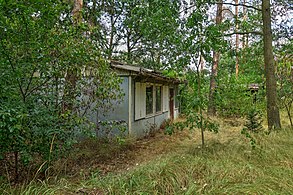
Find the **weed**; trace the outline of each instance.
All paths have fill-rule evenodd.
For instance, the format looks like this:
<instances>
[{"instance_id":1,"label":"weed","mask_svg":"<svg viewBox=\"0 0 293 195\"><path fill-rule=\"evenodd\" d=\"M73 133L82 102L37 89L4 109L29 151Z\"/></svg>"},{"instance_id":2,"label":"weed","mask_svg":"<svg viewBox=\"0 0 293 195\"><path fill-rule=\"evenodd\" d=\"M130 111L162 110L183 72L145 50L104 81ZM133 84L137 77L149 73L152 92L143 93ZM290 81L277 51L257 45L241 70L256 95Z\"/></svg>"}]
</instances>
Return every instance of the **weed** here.
<instances>
[{"instance_id":1,"label":"weed","mask_svg":"<svg viewBox=\"0 0 293 195\"><path fill-rule=\"evenodd\" d=\"M254 135L253 137L253 134L258 133L262 130L263 130L262 123L262 119L260 113L260 112L255 109L251 109L253 110L249 111L246 117L246 119L247 119L243 129L242 128L241 134L244 134L249 140L250 144L253 149L256 147L256 140Z\"/></svg>"},{"instance_id":2,"label":"weed","mask_svg":"<svg viewBox=\"0 0 293 195\"><path fill-rule=\"evenodd\" d=\"M0 194L110 194L293 194L293 139L292 141L293 131L284 129L278 132L273 132L263 137L261 133L253 134L258 141L258 146L253 151L239 135L240 126L237 130L235 126L226 126L223 123L219 132L216 136L210 132L206 132L206 137L208 144L204 148L200 148L200 132L196 131L191 132L187 131L180 132L180 139L174 139L179 132L176 132L174 136L159 137L164 141L150 142L155 146L145 150L134 151L135 155L140 158L147 153L151 153L156 148L168 147L172 151L167 152L167 148L160 153L166 152L165 156L161 154L156 156L151 160L143 162L135 163L133 167L124 171L114 172L105 175L100 168L92 168L89 177L73 181L62 179L40 182L33 182L28 185L24 185L18 188L10 188L8 184L0 186ZM90 144L90 142L86 145L91 148L96 148L99 144ZM182 135L186 136L183 140Z\"/></svg>"}]
</instances>

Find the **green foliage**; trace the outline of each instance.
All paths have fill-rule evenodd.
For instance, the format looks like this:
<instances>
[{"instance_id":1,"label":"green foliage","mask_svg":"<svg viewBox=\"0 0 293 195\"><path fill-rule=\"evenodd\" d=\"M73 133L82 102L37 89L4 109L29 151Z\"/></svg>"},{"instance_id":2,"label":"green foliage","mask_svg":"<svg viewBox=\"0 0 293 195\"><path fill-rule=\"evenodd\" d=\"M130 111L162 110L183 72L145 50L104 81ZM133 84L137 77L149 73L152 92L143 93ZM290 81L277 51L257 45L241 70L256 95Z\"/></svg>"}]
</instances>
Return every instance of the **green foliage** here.
<instances>
[{"instance_id":1,"label":"green foliage","mask_svg":"<svg viewBox=\"0 0 293 195\"><path fill-rule=\"evenodd\" d=\"M99 124L101 129L98 130L97 134L101 133L100 137L101 136L108 141L110 141L114 139L120 143L122 144L125 140L126 135L127 131L127 125L125 121L100 121ZM100 132L98 131L103 130Z\"/></svg>"},{"instance_id":2,"label":"green foliage","mask_svg":"<svg viewBox=\"0 0 293 195\"><path fill-rule=\"evenodd\" d=\"M22 121L25 116L18 112L14 109L4 111L2 107L0 114L0 119L1 117L0 124L1 131L0 134L0 160L4 159L4 154L8 151L16 151L21 150L23 145L24 145L25 137L23 136L24 132L22 128Z\"/></svg>"},{"instance_id":3,"label":"green foliage","mask_svg":"<svg viewBox=\"0 0 293 195\"><path fill-rule=\"evenodd\" d=\"M244 57L239 61L241 61L240 72L238 78L236 78L235 73L235 62L233 58L230 53L223 54L222 58L219 65L219 69L217 79L216 97L216 101L218 113L221 116L229 117L230 116L236 116L241 117L246 115L247 111L255 107L261 110L265 109L265 98L264 83L262 75L263 75L263 67L259 66L262 60L257 58L260 54L257 46L254 47L248 48L242 52ZM250 84L258 84L258 90L254 91L249 88ZM256 57L254 58L249 58L245 57L249 52L253 52Z\"/></svg>"},{"instance_id":4,"label":"green foliage","mask_svg":"<svg viewBox=\"0 0 293 195\"><path fill-rule=\"evenodd\" d=\"M166 134L171 135L174 131L178 130L182 130L186 128L193 130L196 128L200 129L204 134L204 131L210 131L218 134L219 125L208 117L206 117L202 111L206 108L207 100L208 87L207 86L208 80L204 77L202 77L202 73L196 72L191 70L187 73L188 85L184 87L181 91L181 100L182 112L186 119L187 120L177 122L173 124L167 126L165 130Z\"/></svg>"},{"instance_id":5,"label":"green foliage","mask_svg":"<svg viewBox=\"0 0 293 195\"><path fill-rule=\"evenodd\" d=\"M170 120L166 120L164 123L164 133L168 135L172 135L175 131L176 129L183 130L184 128L185 127L181 125L184 123L172 123L172 121Z\"/></svg>"},{"instance_id":6,"label":"green foliage","mask_svg":"<svg viewBox=\"0 0 293 195\"><path fill-rule=\"evenodd\" d=\"M116 58L158 70L164 69L165 74L172 77L183 77L190 82L182 89L180 99L183 113L186 117L186 124L167 125L166 132L171 134L175 129L190 128L199 128L203 131L208 130L217 132L217 126L204 114L207 104L210 78L199 68L198 60L201 56L205 59L207 68L212 64L211 51L219 51L223 53L217 78L216 101L218 113L223 116L244 116L247 111L254 107L263 110L265 100L263 87L264 80L262 76L264 72L262 43L257 35L249 34L249 45L238 52L223 37L221 32L230 30L238 22L240 31L259 31L261 14L247 8L247 19L228 19L220 25L215 25L209 16L210 1L188 1L150 0L145 1L119 0L94 1L84 0L83 21L74 25L71 16L72 2L60 0L18 1L7 0L0 2L0 139L0 159L8 159L14 152L17 156L14 160L17 168L18 156L24 166L28 164L35 158L48 166L51 160L57 157L74 143L78 135L85 133L91 134L87 130L95 128L89 117L97 111L109 111L114 103L119 102L123 95L119 89L120 81L115 73L111 72L109 65L103 58ZM280 105L285 108L291 120L292 106L292 65L282 61L278 69ZM250 83L257 83L260 87L258 93L252 94L246 89ZM235 57L238 53L240 68L239 77L235 79ZM110 135L113 129L119 129L124 134L125 127L115 124L107 127ZM277 34L290 34L288 29L278 29ZM282 56L290 52L291 44L286 44L283 49L289 48ZM196 66L197 72L189 71L188 65ZM72 105L72 109L66 110L61 105ZM68 82L70 74L74 76L72 83ZM126 51L121 49L121 45L126 46ZM122 136L117 139L123 142ZM256 103L252 104L256 97Z\"/></svg>"},{"instance_id":7,"label":"green foliage","mask_svg":"<svg viewBox=\"0 0 293 195\"><path fill-rule=\"evenodd\" d=\"M245 124L245 129L249 131L257 133L261 131L262 129L262 117L260 113L260 112L255 109L251 109L253 110L249 111L246 117L247 121Z\"/></svg>"},{"instance_id":8,"label":"green foliage","mask_svg":"<svg viewBox=\"0 0 293 195\"><path fill-rule=\"evenodd\" d=\"M200 114L194 113L190 113L192 114L187 115L187 119L185 123L184 121L185 127L192 129L196 128L201 129L203 129L203 131L207 131L206 130L211 132L218 133L219 127L219 125L214 121L207 117L201 116ZM181 124L181 128L183 127Z\"/></svg>"},{"instance_id":9,"label":"green foliage","mask_svg":"<svg viewBox=\"0 0 293 195\"><path fill-rule=\"evenodd\" d=\"M204 75L204 72L200 72L201 81L200 82L200 86L201 94L198 93L199 87L198 76L195 70L189 70L189 71L185 73L186 79L188 84L184 86L180 86L183 88L179 91L181 92L181 97L180 101L181 109L183 114L187 114L192 110L198 112L201 107L203 110L206 109L208 101L209 85L209 77L206 75Z\"/></svg>"},{"instance_id":10,"label":"green foliage","mask_svg":"<svg viewBox=\"0 0 293 195\"><path fill-rule=\"evenodd\" d=\"M62 1L29 1L16 2L12 1L0 1L0 70L1 74L0 81L0 157L5 160L9 169L15 169L14 176L17 183L18 175L24 173L24 166L33 164L37 167L41 167L41 173L50 166L51 161L61 156L62 153L72 146L80 135L86 133L93 129L93 123L88 119L88 115L95 113L97 109L109 110L114 100L120 99L123 94L119 91L120 79L116 79L116 74L111 72L108 63L103 60L95 42L85 35L85 31L90 34L90 28L85 24L73 25L70 16L71 8ZM72 91L66 91L66 75L70 72L75 72L76 85ZM71 110L64 110L61 104L69 104L73 105ZM13 153L15 158L10 158ZM69 93L71 98L67 98Z\"/></svg>"},{"instance_id":11,"label":"green foliage","mask_svg":"<svg viewBox=\"0 0 293 195\"><path fill-rule=\"evenodd\" d=\"M280 103L280 107L286 110L290 123L292 129L293 127L293 116L292 112L293 108L293 73L292 64L293 66L292 58L290 55L286 55L287 52L291 52L289 51L293 49L287 49L284 45L284 50L283 52L279 54L280 58L278 64L277 72L276 72L278 83L279 88L278 92ZM292 42L285 46L292 46Z\"/></svg>"},{"instance_id":12,"label":"green foliage","mask_svg":"<svg viewBox=\"0 0 293 195\"><path fill-rule=\"evenodd\" d=\"M253 150L254 148L255 150L256 144L256 140L252 134L253 133L246 130L248 129L243 129L241 132L241 134L245 135L246 138L249 139L249 142Z\"/></svg>"},{"instance_id":13,"label":"green foliage","mask_svg":"<svg viewBox=\"0 0 293 195\"><path fill-rule=\"evenodd\" d=\"M248 113L246 117L246 122L243 129L242 128L241 134L244 134L249 140L250 144L253 149L256 147L256 139L254 136L255 133L259 133L262 129L263 131L262 122L262 118L260 114L260 112L255 109L251 109Z\"/></svg>"},{"instance_id":14,"label":"green foliage","mask_svg":"<svg viewBox=\"0 0 293 195\"><path fill-rule=\"evenodd\" d=\"M181 131L187 128L191 130L193 130L196 128L201 129L202 127L205 132L206 130L211 132L218 133L219 127L219 125L210 119L206 117L202 117L201 119L201 115L194 112L186 116L186 120L182 122L177 122L173 124L170 124L166 127L165 132L166 134L171 135L177 130L179 130Z\"/></svg>"}]
</instances>

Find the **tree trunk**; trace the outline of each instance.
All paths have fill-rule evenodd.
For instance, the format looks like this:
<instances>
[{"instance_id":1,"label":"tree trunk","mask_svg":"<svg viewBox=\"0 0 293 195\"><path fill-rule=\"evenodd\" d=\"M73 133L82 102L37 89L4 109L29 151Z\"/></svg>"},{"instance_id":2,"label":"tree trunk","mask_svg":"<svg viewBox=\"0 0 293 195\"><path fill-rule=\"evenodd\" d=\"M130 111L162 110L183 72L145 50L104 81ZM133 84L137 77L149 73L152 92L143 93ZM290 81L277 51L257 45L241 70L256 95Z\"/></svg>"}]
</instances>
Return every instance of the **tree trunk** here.
<instances>
[{"instance_id":1,"label":"tree trunk","mask_svg":"<svg viewBox=\"0 0 293 195\"><path fill-rule=\"evenodd\" d=\"M249 34L246 34L242 35L242 50L246 50L245 49L248 45L248 38ZM246 22L247 20L247 8L245 7L243 7L243 21ZM245 64L247 62L247 58L246 53L245 51L243 54L242 52L242 62ZM243 0L243 4L246 4L246 0Z\"/></svg>"},{"instance_id":2,"label":"tree trunk","mask_svg":"<svg viewBox=\"0 0 293 195\"><path fill-rule=\"evenodd\" d=\"M202 55L200 55L200 71L202 72L204 69L204 59Z\"/></svg>"},{"instance_id":3,"label":"tree trunk","mask_svg":"<svg viewBox=\"0 0 293 195\"><path fill-rule=\"evenodd\" d=\"M196 68L197 68L197 79L198 87L197 85L198 89L198 96L200 101L199 105L200 104L199 108L200 116L200 126L201 134L202 148L204 148L205 143L204 130L203 121L204 123L203 118L202 103L201 86L201 78L202 72L200 72L200 68L199 70L201 63L202 65L202 58L200 58L199 64L198 64Z\"/></svg>"},{"instance_id":4,"label":"tree trunk","mask_svg":"<svg viewBox=\"0 0 293 195\"><path fill-rule=\"evenodd\" d=\"M275 72L274 61L272 45L272 38L271 21L270 4L270 0L262 0L262 13L264 41L264 57L265 67L266 87L267 107L267 111L268 129L271 130L275 128L279 129L281 127L279 111L277 99L277 94L276 83Z\"/></svg>"},{"instance_id":5,"label":"tree trunk","mask_svg":"<svg viewBox=\"0 0 293 195\"><path fill-rule=\"evenodd\" d=\"M291 108L292 100L290 103L286 104L285 103L285 108L287 112L288 117L290 122L291 127L293 130L293 123L291 113Z\"/></svg>"},{"instance_id":6,"label":"tree trunk","mask_svg":"<svg viewBox=\"0 0 293 195\"><path fill-rule=\"evenodd\" d=\"M72 12L73 20L75 24L77 24L81 22L82 18L81 10L83 6L83 0L74 0L74 6Z\"/></svg>"},{"instance_id":7,"label":"tree trunk","mask_svg":"<svg viewBox=\"0 0 293 195\"><path fill-rule=\"evenodd\" d=\"M127 45L126 43L127 47L127 60L130 62L132 58L131 53L131 49L132 51L131 46L131 42L130 44L131 38L131 30L128 31L127 29L127 38L126 36L127 41L126 39Z\"/></svg>"},{"instance_id":8,"label":"tree trunk","mask_svg":"<svg viewBox=\"0 0 293 195\"><path fill-rule=\"evenodd\" d=\"M216 87L217 86L216 81L217 72L220 55L221 54L217 51L214 51L213 54L213 63L211 75L210 80L209 100L208 109L208 114L211 116L217 115L216 114L215 95ZM222 14L223 0L221 0L219 4L217 4L217 5L216 24L219 25L222 21Z\"/></svg>"},{"instance_id":9,"label":"tree trunk","mask_svg":"<svg viewBox=\"0 0 293 195\"><path fill-rule=\"evenodd\" d=\"M68 110L73 110L73 103L75 96L76 85L77 79L77 70L74 66L72 67L71 67L67 70L65 80L65 86L63 98L62 103L62 112L64 112ZM82 19L82 15L81 12L83 4L83 0L74 0L74 6L72 12L72 14L74 25L76 25L80 23Z\"/></svg>"},{"instance_id":10,"label":"tree trunk","mask_svg":"<svg viewBox=\"0 0 293 195\"><path fill-rule=\"evenodd\" d=\"M239 59L238 55L239 45L239 34L236 34L235 46L236 46L235 48L236 52L235 50L236 54L236 63L235 67L236 71L236 78L238 78L239 68ZM238 6L235 6L235 17L236 21L235 32L238 32ZM237 5L239 3L238 0L235 0L235 4Z\"/></svg>"},{"instance_id":11,"label":"tree trunk","mask_svg":"<svg viewBox=\"0 0 293 195\"><path fill-rule=\"evenodd\" d=\"M111 60L112 58L113 49L114 33L115 24L114 15L111 15L110 17L111 29L109 43L108 59Z\"/></svg>"},{"instance_id":12,"label":"tree trunk","mask_svg":"<svg viewBox=\"0 0 293 195\"><path fill-rule=\"evenodd\" d=\"M250 34L246 34L245 36L245 33L242 37L242 46L243 50L247 45L248 47L248 35ZM243 7L243 21L247 21L247 8L245 7ZM246 4L246 0L244 0L243 3L244 4Z\"/></svg>"},{"instance_id":13,"label":"tree trunk","mask_svg":"<svg viewBox=\"0 0 293 195\"><path fill-rule=\"evenodd\" d=\"M15 178L15 183L18 183L19 179L19 165L18 160L19 156L18 153L19 155L18 151L14 151L14 161L15 159L14 163L14 167L15 175L14 180Z\"/></svg>"}]
</instances>

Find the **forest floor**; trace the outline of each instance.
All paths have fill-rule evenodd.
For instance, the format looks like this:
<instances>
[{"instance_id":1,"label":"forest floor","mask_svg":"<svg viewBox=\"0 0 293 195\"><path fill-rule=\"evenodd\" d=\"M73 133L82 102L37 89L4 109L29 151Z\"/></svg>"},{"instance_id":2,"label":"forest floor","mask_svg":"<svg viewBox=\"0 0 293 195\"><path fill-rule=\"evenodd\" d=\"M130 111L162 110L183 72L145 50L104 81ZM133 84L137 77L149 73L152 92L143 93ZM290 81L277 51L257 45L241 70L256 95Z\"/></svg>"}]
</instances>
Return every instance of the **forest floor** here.
<instances>
[{"instance_id":1,"label":"forest floor","mask_svg":"<svg viewBox=\"0 0 293 195\"><path fill-rule=\"evenodd\" d=\"M293 131L287 128L279 132L275 132L268 135L262 133L253 135L256 141L256 148L252 149L249 140L241 132L245 120L233 118L235 119L217 119L220 124L219 133L205 132L206 147L201 148L201 135L199 130L190 131L186 130L176 132L172 135L167 135L161 130L153 136L136 141L128 140L123 144L100 142L96 140L87 140L77 146L67 157L56 162L48 171L47 179L40 182L36 180L17 188L0 187L0 194L111 194L236 194L277 194L293 194L293 139Z\"/></svg>"},{"instance_id":2,"label":"forest floor","mask_svg":"<svg viewBox=\"0 0 293 195\"><path fill-rule=\"evenodd\" d=\"M159 158L163 158L167 155L179 153L191 147L197 148L201 148L201 135L199 130L189 130L177 131L170 135L165 134L164 129L160 129L156 133L139 140L126 140L125 143L111 142L111 143L100 140L93 139L89 139L77 145L74 151L67 157L58 161L52 166L51 175L63 175L72 180L80 180L80 177L85 178L91 177L92 173L96 174L105 175L109 173L118 173L128 171L140 165ZM210 142L214 143L215 142L224 144L241 135L240 133L244 122L243 119L233 118L235 119L227 119L219 121L222 127L222 132L218 134L209 132L205 132L206 147L209 147ZM183 119L177 119L177 121L183 121Z\"/></svg>"},{"instance_id":3,"label":"forest floor","mask_svg":"<svg viewBox=\"0 0 293 195\"><path fill-rule=\"evenodd\" d=\"M67 157L56 162L54 168L54 172L62 170L66 172L61 173L69 178L67 179L79 180L81 175L85 179L85 177L90 177L92 173L98 173L102 175L106 175L109 173L117 173L129 170L145 162L147 162L165 154L179 150L180 147L178 143L189 135L186 131L175 133L174 135L170 136L165 135L163 131L161 130L153 136L134 141L132 140L128 140L124 143L120 144L116 142L109 143L101 141L96 142L90 139L85 141L78 145L74 153Z\"/></svg>"}]
</instances>

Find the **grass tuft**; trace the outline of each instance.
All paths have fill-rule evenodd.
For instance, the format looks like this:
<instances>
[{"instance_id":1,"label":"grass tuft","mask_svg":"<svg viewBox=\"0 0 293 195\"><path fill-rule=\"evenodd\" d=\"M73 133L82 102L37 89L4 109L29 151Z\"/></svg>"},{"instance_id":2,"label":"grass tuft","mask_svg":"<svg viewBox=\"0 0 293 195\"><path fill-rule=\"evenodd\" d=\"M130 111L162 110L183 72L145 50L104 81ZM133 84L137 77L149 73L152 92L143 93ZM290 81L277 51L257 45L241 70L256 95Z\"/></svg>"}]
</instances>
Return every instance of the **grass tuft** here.
<instances>
[{"instance_id":1,"label":"grass tuft","mask_svg":"<svg viewBox=\"0 0 293 195\"><path fill-rule=\"evenodd\" d=\"M252 149L248 141L245 136L240 134L241 125L227 125L225 122L218 134L206 133L207 145L203 148L200 147L199 135L198 131L180 134L180 140L173 137L166 137L171 140L168 148L165 141L160 144L157 142L149 142L156 147L164 146L163 154L150 153L153 157L135 164L129 169L117 172L111 172L107 174L101 174L97 171L91 172L90 176L83 179L71 181L64 179L53 179L44 182L36 181L18 188L10 188L9 186L1 185L0 194L293 194L293 130L286 129L268 134L263 133L259 133L255 135L257 142L256 148ZM137 157L146 157L146 155L138 152L150 152L154 150L149 146L143 145L137 153ZM184 139L181 137L185 135Z\"/></svg>"}]
</instances>

